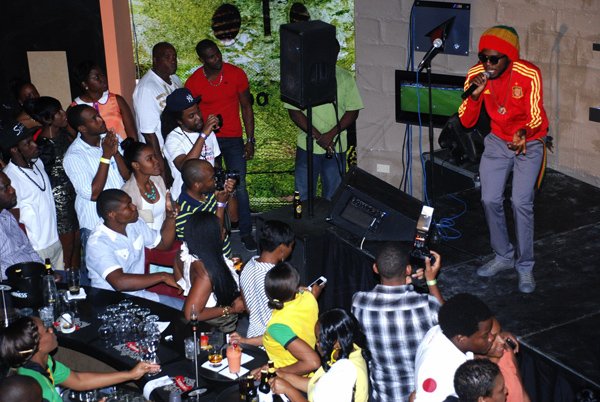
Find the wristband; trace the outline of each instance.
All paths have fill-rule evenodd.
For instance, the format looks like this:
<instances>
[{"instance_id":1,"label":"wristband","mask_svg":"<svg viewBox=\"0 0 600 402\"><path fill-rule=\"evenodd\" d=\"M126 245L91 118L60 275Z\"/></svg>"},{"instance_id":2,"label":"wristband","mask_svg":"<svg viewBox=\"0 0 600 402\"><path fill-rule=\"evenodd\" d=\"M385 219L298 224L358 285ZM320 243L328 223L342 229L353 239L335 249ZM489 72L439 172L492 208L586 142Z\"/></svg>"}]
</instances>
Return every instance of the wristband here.
<instances>
[{"instance_id":1,"label":"wristband","mask_svg":"<svg viewBox=\"0 0 600 402\"><path fill-rule=\"evenodd\" d=\"M222 316L227 317L230 315L230 310L231 310L229 306L225 306L224 308L223 306L223 312Z\"/></svg>"},{"instance_id":2,"label":"wristband","mask_svg":"<svg viewBox=\"0 0 600 402\"><path fill-rule=\"evenodd\" d=\"M227 202L217 202L217 208L225 208L227 206Z\"/></svg>"},{"instance_id":3,"label":"wristband","mask_svg":"<svg viewBox=\"0 0 600 402\"><path fill-rule=\"evenodd\" d=\"M434 280L430 280L426 281L426 284L429 286L433 286L437 285L437 281L435 278Z\"/></svg>"},{"instance_id":4,"label":"wristband","mask_svg":"<svg viewBox=\"0 0 600 402\"><path fill-rule=\"evenodd\" d=\"M204 133L202 133L204 132L200 133L200 136L201 138L206 140L206 139L208 136Z\"/></svg>"},{"instance_id":5,"label":"wristband","mask_svg":"<svg viewBox=\"0 0 600 402\"><path fill-rule=\"evenodd\" d=\"M109 159L102 157L100 159L100 163L106 164L110 164L110 159Z\"/></svg>"}]
</instances>

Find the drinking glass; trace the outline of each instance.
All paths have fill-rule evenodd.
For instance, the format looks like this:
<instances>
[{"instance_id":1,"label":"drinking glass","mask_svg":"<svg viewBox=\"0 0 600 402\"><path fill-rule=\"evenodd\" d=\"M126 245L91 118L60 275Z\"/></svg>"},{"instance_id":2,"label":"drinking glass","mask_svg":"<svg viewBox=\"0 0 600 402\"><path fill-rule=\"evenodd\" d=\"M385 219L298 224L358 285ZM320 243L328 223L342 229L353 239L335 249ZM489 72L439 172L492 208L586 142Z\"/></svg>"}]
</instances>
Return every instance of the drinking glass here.
<instances>
[{"instance_id":1,"label":"drinking glass","mask_svg":"<svg viewBox=\"0 0 600 402\"><path fill-rule=\"evenodd\" d=\"M217 345L213 345L209 347L208 356L208 362L209 360L211 366L214 367L218 367L222 365L222 362L223 358L221 348Z\"/></svg>"},{"instance_id":2,"label":"drinking glass","mask_svg":"<svg viewBox=\"0 0 600 402\"><path fill-rule=\"evenodd\" d=\"M80 274L79 270L75 270L71 269L72 270L67 270L66 275L69 292L71 296L79 295L80 291Z\"/></svg>"},{"instance_id":3,"label":"drinking glass","mask_svg":"<svg viewBox=\"0 0 600 402\"><path fill-rule=\"evenodd\" d=\"M138 342L138 346L140 355L140 360L143 361L155 364L161 364L158 356L158 347L159 343L156 339L150 338L144 338ZM162 370L160 369L155 372L149 372L148 375L153 375L157 374Z\"/></svg>"},{"instance_id":4,"label":"drinking glass","mask_svg":"<svg viewBox=\"0 0 600 402\"><path fill-rule=\"evenodd\" d=\"M108 346L109 342L112 337L114 332L113 328L110 324L108 314L104 313L98 314L98 319L103 320L98 330L98 334L100 339Z\"/></svg>"}]
</instances>

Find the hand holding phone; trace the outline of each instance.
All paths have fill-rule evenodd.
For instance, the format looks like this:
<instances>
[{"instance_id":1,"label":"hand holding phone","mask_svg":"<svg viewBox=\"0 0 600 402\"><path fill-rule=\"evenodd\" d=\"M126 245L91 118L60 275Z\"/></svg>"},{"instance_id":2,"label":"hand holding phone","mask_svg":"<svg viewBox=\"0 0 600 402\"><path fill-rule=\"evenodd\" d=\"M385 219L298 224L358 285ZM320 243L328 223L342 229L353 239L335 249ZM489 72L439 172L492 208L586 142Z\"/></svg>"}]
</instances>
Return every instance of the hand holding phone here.
<instances>
[{"instance_id":1,"label":"hand holding phone","mask_svg":"<svg viewBox=\"0 0 600 402\"><path fill-rule=\"evenodd\" d=\"M316 286L320 287L324 287L327 282L327 280L324 276L320 276L319 278L314 281L307 287L309 291L312 291L313 287Z\"/></svg>"}]
</instances>

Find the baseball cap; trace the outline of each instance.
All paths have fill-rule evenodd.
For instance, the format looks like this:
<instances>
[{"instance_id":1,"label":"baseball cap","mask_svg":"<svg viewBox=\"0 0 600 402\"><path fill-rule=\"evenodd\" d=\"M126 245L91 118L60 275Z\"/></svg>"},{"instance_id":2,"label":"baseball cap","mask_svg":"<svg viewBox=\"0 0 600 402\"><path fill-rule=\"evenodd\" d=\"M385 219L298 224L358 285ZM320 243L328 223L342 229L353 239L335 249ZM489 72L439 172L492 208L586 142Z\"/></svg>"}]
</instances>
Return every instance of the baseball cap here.
<instances>
[{"instance_id":1,"label":"baseball cap","mask_svg":"<svg viewBox=\"0 0 600 402\"><path fill-rule=\"evenodd\" d=\"M22 123L14 121L16 122L10 122L5 125L0 133L0 148L6 151L15 146L22 140L30 136L32 136L41 128L37 126L30 128L26 128Z\"/></svg>"},{"instance_id":2,"label":"baseball cap","mask_svg":"<svg viewBox=\"0 0 600 402\"><path fill-rule=\"evenodd\" d=\"M178 88L168 95L166 99L166 109L175 112L182 111L196 104L200 101L200 97L194 98L191 93L189 89L185 88Z\"/></svg>"}]
</instances>

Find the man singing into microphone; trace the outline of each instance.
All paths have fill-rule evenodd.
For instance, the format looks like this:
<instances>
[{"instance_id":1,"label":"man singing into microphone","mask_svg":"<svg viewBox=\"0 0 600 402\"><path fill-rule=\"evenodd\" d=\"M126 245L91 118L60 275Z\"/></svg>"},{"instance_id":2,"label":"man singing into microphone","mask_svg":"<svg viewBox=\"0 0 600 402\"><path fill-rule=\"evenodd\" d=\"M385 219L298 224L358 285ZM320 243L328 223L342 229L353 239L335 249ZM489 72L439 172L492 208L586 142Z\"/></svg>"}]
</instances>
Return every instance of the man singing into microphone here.
<instances>
[{"instance_id":1,"label":"man singing into microphone","mask_svg":"<svg viewBox=\"0 0 600 402\"><path fill-rule=\"evenodd\" d=\"M495 26L485 31L480 38L478 52L479 62L468 71L465 86L466 90L472 83L478 87L463 101L458 112L462 124L468 128L476 124L483 104L490 117L491 123L491 133L484 139L485 149L480 163L481 195L495 257L477 270L478 276L491 277L501 271L516 268L519 278L519 290L524 293L531 293L536 289L533 274L534 261L533 244L534 222L533 204L535 184L544 158L545 138L548 128L548 121L543 105L543 89L540 70L534 65L519 58L519 38L515 29L507 26ZM513 172L511 200L516 230L516 248L509 239L503 204L506 181L511 171Z\"/></svg>"}]
</instances>

